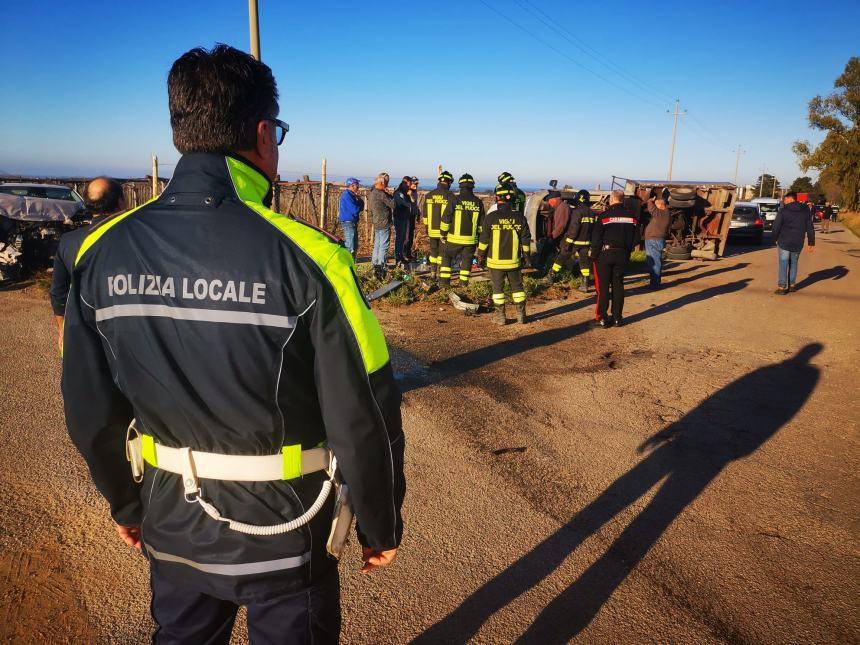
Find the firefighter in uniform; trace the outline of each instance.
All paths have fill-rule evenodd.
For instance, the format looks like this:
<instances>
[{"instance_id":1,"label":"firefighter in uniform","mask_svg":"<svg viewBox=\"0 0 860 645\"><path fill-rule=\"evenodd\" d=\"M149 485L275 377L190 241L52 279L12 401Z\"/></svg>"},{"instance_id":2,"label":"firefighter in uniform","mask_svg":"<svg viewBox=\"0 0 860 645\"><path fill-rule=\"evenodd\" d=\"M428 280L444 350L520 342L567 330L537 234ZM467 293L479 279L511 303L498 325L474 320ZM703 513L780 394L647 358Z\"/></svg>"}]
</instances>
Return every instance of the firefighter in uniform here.
<instances>
[{"instance_id":1,"label":"firefighter in uniform","mask_svg":"<svg viewBox=\"0 0 860 645\"><path fill-rule=\"evenodd\" d=\"M513 209L512 203L516 195L516 189L510 184L504 183L497 186L495 190L497 209L485 216L478 248L478 263L488 267L493 291L493 301L495 308L493 322L500 325L506 325L504 285L507 278L517 313L517 322L523 325L526 321L526 298L521 271L524 259L530 260L530 248L531 238L528 225L523 215Z\"/></svg>"},{"instance_id":2,"label":"firefighter in uniform","mask_svg":"<svg viewBox=\"0 0 860 645\"><path fill-rule=\"evenodd\" d=\"M514 192L514 196L511 201L511 205L514 210L524 215L526 196L524 192L518 188L515 180L511 173L507 172L502 172L498 177L498 183L497 187L503 184L509 184Z\"/></svg>"},{"instance_id":3,"label":"firefighter in uniform","mask_svg":"<svg viewBox=\"0 0 860 645\"><path fill-rule=\"evenodd\" d=\"M269 67L242 52L222 44L212 50L192 49L174 63L167 82L174 143L182 155L164 194L140 207L105 219L87 235L76 258L66 313L62 385L68 433L88 464L94 483L106 498L121 539L144 552L149 561L156 643L228 643L238 606L246 604L250 641L271 643L336 643L341 629L337 562L326 552L338 491L343 495L347 484L366 571L392 563L402 532L400 508L405 493L400 398L382 331L356 284L352 254L321 230L270 209L279 148L289 126L278 120L277 89Z\"/></svg>"},{"instance_id":4,"label":"firefighter in uniform","mask_svg":"<svg viewBox=\"0 0 860 645\"><path fill-rule=\"evenodd\" d=\"M447 170L439 173L437 188L428 193L425 198L423 219L426 226L430 247L428 260L431 265L433 279L437 277L442 261L442 236L441 227L442 215L448 204L456 196L450 189L454 176Z\"/></svg>"},{"instance_id":5,"label":"firefighter in uniform","mask_svg":"<svg viewBox=\"0 0 860 645\"><path fill-rule=\"evenodd\" d=\"M592 261L590 257L591 234L594 221L594 215L590 207L590 193L585 190L579 190L574 198L575 207L571 210L568 226L561 245L561 251L552 266L548 282L552 283L555 277L563 268L572 269L574 260L578 262L580 277L579 290L585 293L589 291L589 280L591 276Z\"/></svg>"},{"instance_id":6,"label":"firefighter in uniform","mask_svg":"<svg viewBox=\"0 0 860 645\"><path fill-rule=\"evenodd\" d=\"M463 174L458 181L460 189L458 195L448 203L442 215L441 228L442 253L439 274L439 284L443 287L451 286L452 266L459 256L459 285L466 286L470 278L472 262L485 213L483 202L473 192L475 183L471 174Z\"/></svg>"},{"instance_id":7,"label":"firefighter in uniform","mask_svg":"<svg viewBox=\"0 0 860 645\"><path fill-rule=\"evenodd\" d=\"M623 321L624 287L624 273L629 261L630 254L639 242L639 227L637 218L623 206L623 191L615 191L610 195L609 206L603 213L596 216L592 234L591 252L594 263L596 278L597 299L595 321L602 327L620 326ZM607 317L610 289L612 302L612 317Z\"/></svg>"}]
</instances>

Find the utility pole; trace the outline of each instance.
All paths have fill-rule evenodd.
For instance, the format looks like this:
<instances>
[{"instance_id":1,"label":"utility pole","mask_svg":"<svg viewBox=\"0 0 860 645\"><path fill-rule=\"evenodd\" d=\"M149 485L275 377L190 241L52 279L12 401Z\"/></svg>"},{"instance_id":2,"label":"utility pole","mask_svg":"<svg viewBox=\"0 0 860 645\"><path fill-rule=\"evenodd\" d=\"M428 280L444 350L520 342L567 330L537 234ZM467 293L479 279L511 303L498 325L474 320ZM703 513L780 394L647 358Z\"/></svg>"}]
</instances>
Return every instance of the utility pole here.
<instances>
[{"instance_id":1,"label":"utility pole","mask_svg":"<svg viewBox=\"0 0 860 645\"><path fill-rule=\"evenodd\" d=\"M251 54L257 61L261 60L259 30L258 7L257 0L249 0L249 21Z\"/></svg>"},{"instance_id":2,"label":"utility pole","mask_svg":"<svg viewBox=\"0 0 860 645\"><path fill-rule=\"evenodd\" d=\"M734 181L733 183L737 186L739 170L739 164L741 155L746 153L745 152L739 143L736 152L736 165L734 175Z\"/></svg>"},{"instance_id":3,"label":"utility pole","mask_svg":"<svg viewBox=\"0 0 860 645\"><path fill-rule=\"evenodd\" d=\"M670 113L667 109L667 113L673 114L674 118L671 149L668 170L668 181L672 181L672 176L673 162L675 150L677 129L678 125L678 117L686 115L687 110L680 112L680 100L676 98L675 113Z\"/></svg>"},{"instance_id":4,"label":"utility pole","mask_svg":"<svg viewBox=\"0 0 860 645\"><path fill-rule=\"evenodd\" d=\"M152 197L153 199L157 197L159 193L158 188L158 160L156 155L152 155Z\"/></svg>"},{"instance_id":5,"label":"utility pole","mask_svg":"<svg viewBox=\"0 0 860 645\"><path fill-rule=\"evenodd\" d=\"M325 158L322 159L321 176L321 188L320 211L320 228L325 229L326 204L327 182L327 163Z\"/></svg>"}]
</instances>

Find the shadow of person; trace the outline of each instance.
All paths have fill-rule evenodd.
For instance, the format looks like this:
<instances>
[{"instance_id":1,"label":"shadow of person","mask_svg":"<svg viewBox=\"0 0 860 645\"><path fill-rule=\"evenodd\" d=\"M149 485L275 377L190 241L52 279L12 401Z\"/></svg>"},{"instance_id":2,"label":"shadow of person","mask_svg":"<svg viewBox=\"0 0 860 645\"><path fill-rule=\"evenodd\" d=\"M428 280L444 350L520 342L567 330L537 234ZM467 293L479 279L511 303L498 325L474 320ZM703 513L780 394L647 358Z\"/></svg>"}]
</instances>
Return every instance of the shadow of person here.
<instances>
[{"instance_id":1,"label":"shadow of person","mask_svg":"<svg viewBox=\"0 0 860 645\"><path fill-rule=\"evenodd\" d=\"M819 369L809 362L824 346L811 342L790 359L758 369L730 383L700 403L696 408L642 444L638 452L649 454L580 511L569 522L468 597L453 612L418 636L412 643L464 643L471 639L491 616L550 575L581 544L661 481L658 491L598 560L544 608L519 639L518 643L567 643L588 625L617 588L644 557L669 526L732 461L749 456L795 416L813 392L819 379Z\"/></svg>"},{"instance_id":2,"label":"shadow of person","mask_svg":"<svg viewBox=\"0 0 860 645\"><path fill-rule=\"evenodd\" d=\"M567 340L590 330L593 321L589 319L569 326L548 329L481 347L441 360L428 369L416 374L397 374L401 392L405 393L455 377L504 359L541 347L546 347ZM747 278L695 292L625 318L625 325L641 321L648 318L670 312L680 308L712 297L736 292L746 287L751 280ZM582 299L539 314L535 319L544 319L585 308L594 306L594 299Z\"/></svg>"},{"instance_id":3,"label":"shadow of person","mask_svg":"<svg viewBox=\"0 0 860 645\"><path fill-rule=\"evenodd\" d=\"M817 282L825 280L837 280L841 279L847 275L850 271L844 265L840 265L824 269L811 273L801 281L797 283L796 288L801 289L808 287Z\"/></svg>"}]
</instances>

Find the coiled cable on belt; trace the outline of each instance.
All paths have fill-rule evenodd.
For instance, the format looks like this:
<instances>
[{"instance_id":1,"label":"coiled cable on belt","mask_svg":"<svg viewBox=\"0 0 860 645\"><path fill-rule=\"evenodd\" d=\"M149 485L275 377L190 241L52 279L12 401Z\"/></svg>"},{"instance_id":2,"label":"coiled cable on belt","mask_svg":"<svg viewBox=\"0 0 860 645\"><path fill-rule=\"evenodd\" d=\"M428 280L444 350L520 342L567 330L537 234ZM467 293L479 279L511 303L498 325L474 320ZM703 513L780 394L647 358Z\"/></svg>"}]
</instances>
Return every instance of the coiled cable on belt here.
<instances>
[{"instance_id":1,"label":"coiled cable on belt","mask_svg":"<svg viewBox=\"0 0 860 645\"><path fill-rule=\"evenodd\" d=\"M307 524L321 510L333 487L333 482L330 478L324 482L317 498L310 508L300 516L288 522L272 525L255 525L237 521L222 516L216 507L202 497L202 491L193 499L185 500L192 503L196 501L210 517L216 520L227 523L232 530L245 534L260 536L269 536L287 533Z\"/></svg>"}]
</instances>

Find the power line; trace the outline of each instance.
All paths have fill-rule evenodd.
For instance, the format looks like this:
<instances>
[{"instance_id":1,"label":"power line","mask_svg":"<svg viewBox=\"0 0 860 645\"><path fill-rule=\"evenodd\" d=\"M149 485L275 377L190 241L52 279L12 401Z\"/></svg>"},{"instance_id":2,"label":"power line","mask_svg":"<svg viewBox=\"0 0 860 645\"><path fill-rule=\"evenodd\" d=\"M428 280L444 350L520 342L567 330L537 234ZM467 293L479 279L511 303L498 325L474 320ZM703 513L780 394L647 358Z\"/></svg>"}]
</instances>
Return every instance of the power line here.
<instances>
[{"instance_id":1,"label":"power line","mask_svg":"<svg viewBox=\"0 0 860 645\"><path fill-rule=\"evenodd\" d=\"M563 38L575 46L586 55L605 67L612 69L630 82L636 84L640 88L662 102L667 102L672 100L670 96L657 90L645 83L605 56L598 50L591 46L568 30L560 26L554 18L528 0L513 0L519 6L529 12L546 26L555 31Z\"/></svg>"},{"instance_id":2,"label":"power line","mask_svg":"<svg viewBox=\"0 0 860 645\"><path fill-rule=\"evenodd\" d=\"M659 108L663 106L641 95L635 93L625 86L616 83L603 75L584 65L560 49L540 37L506 14L500 11L483 0L477 0L487 8L546 47L554 51L578 67L618 89L639 100Z\"/></svg>"}]
</instances>

